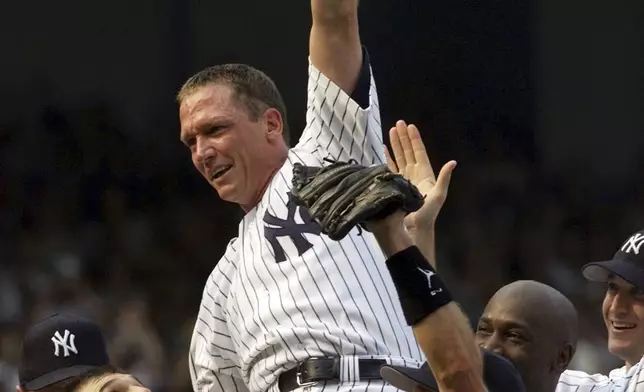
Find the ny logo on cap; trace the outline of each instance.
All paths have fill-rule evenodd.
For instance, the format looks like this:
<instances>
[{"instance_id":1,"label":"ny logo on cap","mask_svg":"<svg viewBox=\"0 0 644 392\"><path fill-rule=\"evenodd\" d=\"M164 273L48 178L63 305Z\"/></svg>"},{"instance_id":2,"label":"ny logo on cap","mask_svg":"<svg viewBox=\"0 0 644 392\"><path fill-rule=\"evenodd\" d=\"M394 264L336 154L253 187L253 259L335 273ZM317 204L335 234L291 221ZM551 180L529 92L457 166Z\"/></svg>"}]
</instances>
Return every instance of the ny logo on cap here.
<instances>
[{"instance_id":1,"label":"ny logo on cap","mask_svg":"<svg viewBox=\"0 0 644 392\"><path fill-rule=\"evenodd\" d=\"M434 289L432 287L432 281L431 279L435 274L436 273L430 270L425 270L419 267L418 266L418 270L423 273L426 277L428 282L428 285L431 291L430 293L432 296L438 293L442 292L442 288Z\"/></svg>"},{"instance_id":2,"label":"ny logo on cap","mask_svg":"<svg viewBox=\"0 0 644 392\"><path fill-rule=\"evenodd\" d=\"M61 336L60 332L56 331L54 335L51 339L55 346L54 356L59 356L60 348L63 348L63 357L68 357L71 353L78 354L75 344L75 335L70 333L70 331L66 329L63 336Z\"/></svg>"},{"instance_id":3,"label":"ny logo on cap","mask_svg":"<svg viewBox=\"0 0 644 392\"><path fill-rule=\"evenodd\" d=\"M636 233L627 240L622 246L621 251L628 253L633 253L637 255L639 254L640 248L644 242L644 235L640 233Z\"/></svg>"}]
</instances>

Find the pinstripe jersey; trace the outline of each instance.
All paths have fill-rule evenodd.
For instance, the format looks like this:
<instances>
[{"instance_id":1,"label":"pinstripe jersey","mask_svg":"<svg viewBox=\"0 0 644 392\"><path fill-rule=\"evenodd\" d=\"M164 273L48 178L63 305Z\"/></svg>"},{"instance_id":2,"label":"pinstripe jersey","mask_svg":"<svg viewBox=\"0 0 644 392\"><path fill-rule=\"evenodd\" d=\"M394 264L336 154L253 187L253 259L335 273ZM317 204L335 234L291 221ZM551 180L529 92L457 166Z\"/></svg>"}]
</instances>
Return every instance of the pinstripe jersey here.
<instances>
[{"instance_id":1,"label":"pinstripe jersey","mask_svg":"<svg viewBox=\"0 0 644 392\"><path fill-rule=\"evenodd\" d=\"M641 369L644 363L644 357L640 362L633 366L628 370L624 367L612 370L608 377L604 375L598 374L590 375L584 372L569 370L565 371L560 377L556 390L558 392L644 392L644 374Z\"/></svg>"},{"instance_id":2,"label":"pinstripe jersey","mask_svg":"<svg viewBox=\"0 0 644 392\"><path fill-rule=\"evenodd\" d=\"M356 379L358 358L383 358L393 364L417 367L425 360L410 327L406 325L395 289L385 265L385 259L372 234L354 229L339 243L320 233L319 226L311 223L306 210L297 207L289 200L293 164L297 162L312 166L324 166L323 158L346 161L353 158L364 165L384 163L384 152L376 87L365 51L365 61L361 75L369 89L369 106L365 109L309 63L307 125L297 145L290 149L287 160L271 181L259 204L245 216L239 226L238 237L232 240L206 283L190 349L190 368L194 391L202 392L227 391L278 392L277 380L280 374L308 358L319 356L343 356L341 363L342 385L332 387L339 391L365 391L370 384ZM380 381L371 384L370 390L396 390ZM310 390L324 390L323 384Z\"/></svg>"}]
</instances>

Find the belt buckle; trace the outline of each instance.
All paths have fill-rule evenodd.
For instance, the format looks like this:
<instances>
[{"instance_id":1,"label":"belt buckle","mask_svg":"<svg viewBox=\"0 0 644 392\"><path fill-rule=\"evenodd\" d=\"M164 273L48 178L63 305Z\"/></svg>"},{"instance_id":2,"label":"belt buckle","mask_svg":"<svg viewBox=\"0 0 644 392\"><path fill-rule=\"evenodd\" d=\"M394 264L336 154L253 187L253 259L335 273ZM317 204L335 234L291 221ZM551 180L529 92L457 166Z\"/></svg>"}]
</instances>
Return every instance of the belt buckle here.
<instances>
[{"instance_id":1,"label":"belt buckle","mask_svg":"<svg viewBox=\"0 0 644 392\"><path fill-rule=\"evenodd\" d=\"M302 368L305 363L310 360L315 360L320 358L316 357L311 357L306 360L300 363L297 368L296 377L296 382L299 387L305 387L314 385L318 383L317 381L312 381L304 383L301 381Z\"/></svg>"}]
</instances>

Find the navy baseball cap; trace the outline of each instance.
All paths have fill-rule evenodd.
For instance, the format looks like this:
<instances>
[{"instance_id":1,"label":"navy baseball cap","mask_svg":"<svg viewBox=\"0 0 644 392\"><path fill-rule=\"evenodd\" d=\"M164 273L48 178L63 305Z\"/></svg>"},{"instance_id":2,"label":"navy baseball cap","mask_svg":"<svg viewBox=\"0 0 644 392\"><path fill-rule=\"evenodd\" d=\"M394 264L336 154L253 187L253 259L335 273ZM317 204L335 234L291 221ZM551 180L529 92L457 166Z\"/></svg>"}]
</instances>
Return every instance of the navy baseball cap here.
<instances>
[{"instance_id":1,"label":"navy baseball cap","mask_svg":"<svg viewBox=\"0 0 644 392\"><path fill-rule=\"evenodd\" d=\"M521 376L510 361L501 356L482 349L483 361L483 372L484 380L489 392L524 392L525 388ZM409 392L413 392L416 386L421 386L432 391L438 392L438 384L427 362L426 362L418 369L398 366L386 365L382 366L380 372L382 378L396 388Z\"/></svg>"},{"instance_id":2,"label":"navy baseball cap","mask_svg":"<svg viewBox=\"0 0 644 392\"><path fill-rule=\"evenodd\" d=\"M80 375L90 370L109 364L109 359L104 338L99 326L91 321L75 315L64 313L57 313L28 328L23 339L22 356L19 371L19 378L20 384L24 389L31 390L41 389L63 380Z\"/></svg>"},{"instance_id":3,"label":"navy baseball cap","mask_svg":"<svg viewBox=\"0 0 644 392\"><path fill-rule=\"evenodd\" d=\"M605 261L588 263L582 268L582 272L585 278L591 281L602 282L606 282L610 275L616 275L632 284L640 289L644 289L644 228L629 237L617 251L611 260Z\"/></svg>"}]
</instances>

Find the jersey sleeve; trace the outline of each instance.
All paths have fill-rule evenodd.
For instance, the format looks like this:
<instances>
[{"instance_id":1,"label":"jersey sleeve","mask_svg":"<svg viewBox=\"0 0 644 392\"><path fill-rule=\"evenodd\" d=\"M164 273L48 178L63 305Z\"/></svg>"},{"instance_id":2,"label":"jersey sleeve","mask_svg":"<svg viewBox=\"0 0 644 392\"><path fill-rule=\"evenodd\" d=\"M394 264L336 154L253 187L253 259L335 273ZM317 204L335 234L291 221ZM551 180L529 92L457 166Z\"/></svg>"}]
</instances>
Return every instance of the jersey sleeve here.
<instances>
[{"instance_id":1,"label":"jersey sleeve","mask_svg":"<svg viewBox=\"0 0 644 392\"><path fill-rule=\"evenodd\" d=\"M323 74L309 61L306 125L297 147L303 148L316 155L321 159L328 158L334 160L347 161L353 159L365 166L385 163L381 122L376 85L373 76L367 51L363 47L363 65L354 92L350 95L345 92Z\"/></svg>"},{"instance_id":2,"label":"jersey sleeve","mask_svg":"<svg viewBox=\"0 0 644 392\"><path fill-rule=\"evenodd\" d=\"M225 301L229 292L231 277L236 269L230 259L225 256L219 262L209 277L204 289L201 303L194 329L189 354L190 375L194 392L247 392L248 389L242 377L236 353L236 348L230 334L227 322L226 305Z\"/></svg>"}]
</instances>

